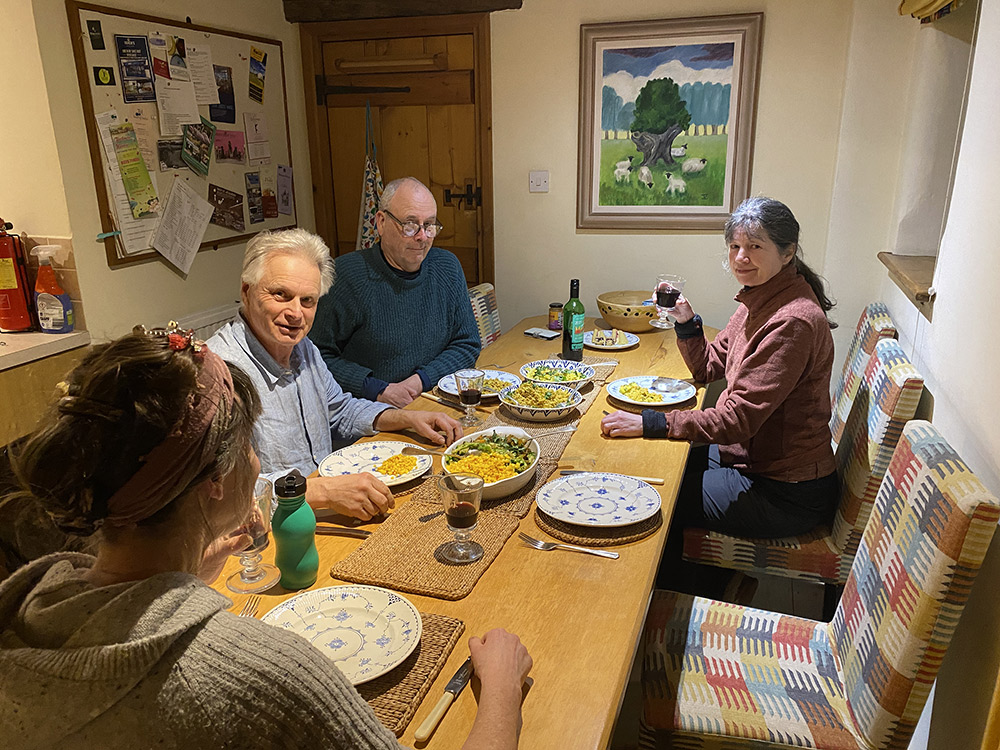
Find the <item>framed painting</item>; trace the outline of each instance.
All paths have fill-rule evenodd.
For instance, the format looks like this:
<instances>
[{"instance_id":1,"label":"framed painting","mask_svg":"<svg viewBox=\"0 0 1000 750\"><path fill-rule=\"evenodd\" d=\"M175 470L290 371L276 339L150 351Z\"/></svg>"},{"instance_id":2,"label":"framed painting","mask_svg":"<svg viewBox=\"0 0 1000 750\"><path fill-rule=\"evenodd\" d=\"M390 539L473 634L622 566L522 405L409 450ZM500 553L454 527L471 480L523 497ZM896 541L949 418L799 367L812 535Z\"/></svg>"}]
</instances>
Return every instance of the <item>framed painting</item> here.
<instances>
[{"instance_id":1,"label":"framed painting","mask_svg":"<svg viewBox=\"0 0 1000 750\"><path fill-rule=\"evenodd\" d=\"M763 13L581 25L581 80L577 227L587 229L721 229L728 215L749 193Z\"/></svg>"}]
</instances>

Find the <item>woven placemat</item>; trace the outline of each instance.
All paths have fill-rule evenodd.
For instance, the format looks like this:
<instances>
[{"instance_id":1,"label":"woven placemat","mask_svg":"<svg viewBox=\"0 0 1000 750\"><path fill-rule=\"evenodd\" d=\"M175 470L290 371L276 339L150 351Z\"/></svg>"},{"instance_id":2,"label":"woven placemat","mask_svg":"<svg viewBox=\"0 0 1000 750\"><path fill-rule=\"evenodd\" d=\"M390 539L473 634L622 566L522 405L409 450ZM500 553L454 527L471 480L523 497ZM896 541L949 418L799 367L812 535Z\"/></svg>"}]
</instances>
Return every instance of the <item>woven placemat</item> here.
<instances>
[{"instance_id":1,"label":"woven placemat","mask_svg":"<svg viewBox=\"0 0 1000 750\"><path fill-rule=\"evenodd\" d=\"M653 534L662 526L662 515L659 511L653 516L640 522L626 526L610 528L592 528L569 524L551 517L536 507L534 517L536 525L551 536L562 541L588 546L613 546L640 540Z\"/></svg>"},{"instance_id":2,"label":"woven placemat","mask_svg":"<svg viewBox=\"0 0 1000 750\"><path fill-rule=\"evenodd\" d=\"M379 528L354 551L331 568L331 576L340 580L386 587L396 590L450 600L462 599L471 592L475 584L499 553L506 541L519 525L519 518L499 511L479 514L477 527L472 534L472 539L484 548L484 556L475 562L459 565L443 559L440 548L455 537L448 529L443 514L422 522L419 518L427 516L427 504L410 501L396 509Z\"/></svg>"},{"instance_id":3,"label":"woven placemat","mask_svg":"<svg viewBox=\"0 0 1000 750\"><path fill-rule=\"evenodd\" d=\"M557 465L557 461L553 459L543 459L538 462L535 477L524 488L510 495L492 500L481 500L480 513L500 512L523 518L527 515L531 508L537 491L548 482L549 478ZM421 503L441 507L440 495L435 477L425 482L417 488L410 500L411 503Z\"/></svg>"},{"instance_id":4,"label":"woven placemat","mask_svg":"<svg viewBox=\"0 0 1000 750\"><path fill-rule=\"evenodd\" d=\"M359 694L371 706L380 722L398 737L402 735L431 686L439 674L465 629L464 621L436 614L421 613L422 631L418 646L403 663L386 674L356 687Z\"/></svg>"}]
</instances>

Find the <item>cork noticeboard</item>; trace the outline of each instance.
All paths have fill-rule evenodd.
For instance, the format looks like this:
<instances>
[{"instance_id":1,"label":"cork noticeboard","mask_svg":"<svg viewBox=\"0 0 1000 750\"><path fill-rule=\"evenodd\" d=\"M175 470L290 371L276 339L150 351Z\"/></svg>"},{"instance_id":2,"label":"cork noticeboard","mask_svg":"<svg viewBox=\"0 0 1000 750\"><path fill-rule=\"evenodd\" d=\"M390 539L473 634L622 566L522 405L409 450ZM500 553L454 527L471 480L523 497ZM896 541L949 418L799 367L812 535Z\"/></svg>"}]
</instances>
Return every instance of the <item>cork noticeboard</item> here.
<instances>
[{"instance_id":1,"label":"cork noticeboard","mask_svg":"<svg viewBox=\"0 0 1000 750\"><path fill-rule=\"evenodd\" d=\"M282 45L281 41L69 0L67 8L108 265L114 267L160 258L151 245L160 215L178 179L216 207L199 249L244 241L263 230L296 226L295 196L292 190L292 165ZM122 180L128 168L116 152L107 125L110 117L116 126L132 123L137 150L141 152L152 189L149 211L137 217L135 185L144 180ZM186 86L196 90L199 122L190 137L179 119L190 119L192 100ZM186 104L187 118L174 116L179 103ZM217 104L201 103L215 96Z\"/></svg>"}]
</instances>

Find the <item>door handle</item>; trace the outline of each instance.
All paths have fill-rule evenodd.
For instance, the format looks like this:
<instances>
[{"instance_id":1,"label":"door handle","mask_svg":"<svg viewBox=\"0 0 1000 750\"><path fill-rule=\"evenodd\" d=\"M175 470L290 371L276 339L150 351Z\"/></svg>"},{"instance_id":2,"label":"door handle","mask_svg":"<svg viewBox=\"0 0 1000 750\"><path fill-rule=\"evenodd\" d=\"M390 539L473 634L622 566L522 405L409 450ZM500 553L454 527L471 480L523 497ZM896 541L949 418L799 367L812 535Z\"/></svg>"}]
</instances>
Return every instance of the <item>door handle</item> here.
<instances>
[{"instance_id":1,"label":"door handle","mask_svg":"<svg viewBox=\"0 0 1000 750\"><path fill-rule=\"evenodd\" d=\"M444 205L449 206L457 205L460 209L462 201L465 201L465 210L473 210L482 204L482 192L481 187L476 187L470 182L466 184L464 192L453 191L449 188L444 189Z\"/></svg>"}]
</instances>

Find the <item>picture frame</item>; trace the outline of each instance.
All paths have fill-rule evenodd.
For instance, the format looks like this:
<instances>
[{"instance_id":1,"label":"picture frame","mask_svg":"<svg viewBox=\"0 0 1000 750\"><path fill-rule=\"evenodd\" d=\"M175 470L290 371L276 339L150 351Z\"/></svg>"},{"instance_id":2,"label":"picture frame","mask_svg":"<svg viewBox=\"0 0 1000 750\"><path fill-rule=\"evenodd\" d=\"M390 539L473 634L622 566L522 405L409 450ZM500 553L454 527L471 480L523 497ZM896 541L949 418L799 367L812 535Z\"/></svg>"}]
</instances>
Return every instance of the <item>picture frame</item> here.
<instances>
[{"instance_id":1,"label":"picture frame","mask_svg":"<svg viewBox=\"0 0 1000 750\"><path fill-rule=\"evenodd\" d=\"M579 229L720 230L731 212L749 195L763 22L763 13L635 21L581 25L581 53L577 223Z\"/></svg>"}]
</instances>

